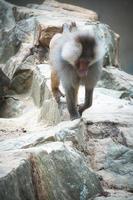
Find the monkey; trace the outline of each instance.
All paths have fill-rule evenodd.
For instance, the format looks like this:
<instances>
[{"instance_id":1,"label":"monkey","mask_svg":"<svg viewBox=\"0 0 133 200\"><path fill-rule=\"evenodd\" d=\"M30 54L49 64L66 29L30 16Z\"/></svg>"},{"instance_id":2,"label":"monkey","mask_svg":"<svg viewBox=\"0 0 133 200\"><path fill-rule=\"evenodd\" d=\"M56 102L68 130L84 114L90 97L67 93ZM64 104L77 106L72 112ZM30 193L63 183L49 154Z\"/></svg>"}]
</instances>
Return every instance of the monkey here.
<instances>
[{"instance_id":1,"label":"monkey","mask_svg":"<svg viewBox=\"0 0 133 200\"><path fill-rule=\"evenodd\" d=\"M75 22L70 25L64 25L64 30L62 34L60 33L56 34L52 39L50 43L50 50L49 55L50 65L52 66L51 75L51 86L53 95L58 103L60 102L60 98L63 94L61 92L59 88L60 82L61 80L66 96L67 106L70 116L71 120L79 118L82 114L85 109L89 108L92 104L94 87L95 87L97 82L100 78L102 70L102 66L104 53L104 49L98 40L94 33L90 32L91 31L78 30ZM84 104L77 106L77 102L78 90L80 85L85 85L85 99ZM73 29L74 26L74 31Z\"/></svg>"}]
</instances>

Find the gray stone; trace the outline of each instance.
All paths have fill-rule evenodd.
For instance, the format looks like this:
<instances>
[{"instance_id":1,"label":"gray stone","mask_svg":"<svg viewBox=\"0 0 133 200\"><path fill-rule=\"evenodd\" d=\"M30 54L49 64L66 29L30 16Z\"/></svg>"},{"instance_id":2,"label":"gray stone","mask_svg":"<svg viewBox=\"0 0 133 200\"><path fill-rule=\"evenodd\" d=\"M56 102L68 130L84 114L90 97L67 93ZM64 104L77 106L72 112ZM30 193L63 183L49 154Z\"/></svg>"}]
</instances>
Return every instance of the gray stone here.
<instances>
[{"instance_id":1,"label":"gray stone","mask_svg":"<svg viewBox=\"0 0 133 200\"><path fill-rule=\"evenodd\" d=\"M94 94L94 103L92 107L83 113L83 122L84 120L83 129L86 136L87 148L88 156L91 161L91 165L103 178L104 185L108 185L109 188L123 189L129 191L133 190L133 159L133 155L132 144L131 139L133 135L132 129L133 125L133 117L132 106L129 101L124 100L114 97L114 98L106 94L97 93L97 95Z\"/></svg>"},{"instance_id":2,"label":"gray stone","mask_svg":"<svg viewBox=\"0 0 133 200\"><path fill-rule=\"evenodd\" d=\"M1 15L0 22L0 29L2 29L6 27L7 30L8 28L8 30L13 28L15 25L15 21L12 8L13 8L13 5L3 0L0 0L0 11Z\"/></svg>"},{"instance_id":3,"label":"gray stone","mask_svg":"<svg viewBox=\"0 0 133 200\"><path fill-rule=\"evenodd\" d=\"M10 80L4 73L0 67L0 97L5 96L7 93L10 87Z\"/></svg>"},{"instance_id":4,"label":"gray stone","mask_svg":"<svg viewBox=\"0 0 133 200\"><path fill-rule=\"evenodd\" d=\"M3 69L7 76L11 79L12 79L14 74L18 69L19 68L21 68L21 65L25 65L25 61L32 53L31 49L33 48L34 44L35 41L36 43L36 29L38 28L38 24L37 24L35 19L33 18L34 19L29 19L18 22L14 28L14 29L11 30L12 32L13 37L15 41L14 42L11 38L11 45L15 45L18 40L19 42L19 48L17 48L17 50L14 54L13 53L11 59L10 57L6 58L6 62L7 61L5 66ZM30 62L33 66L33 63L32 58ZM8 45L9 43L8 38L5 40L8 41ZM9 48L9 46L6 47ZM10 33L9 36L10 38ZM25 30L27 31L24 31ZM4 40L3 41L4 43ZM34 62L35 64L35 61Z\"/></svg>"},{"instance_id":5,"label":"gray stone","mask_svg":"<svg viewBox=\"0 0 133 200\"><path fill-rule=\"evenodd\" d=\"M38 39L40 44L44 47L49 47L49 43L51 39L55 33L61 32L61 30L62 24L67 23L73 21L77 22L78 28L91 29L93 29L94 32L99 39L103 42L105 50L104 62L104 66L110 65L119 66L119 40L120 36L112 31L109 26L106 25L99 22L98 21L98 17L96 13L94 11L88 10L74 6L71 5L61 4L55 1L51 3L49 0L49 2L45 2L41 5L30 4L27 8L16 7L15 14L14 14L18 21L20 14L21 18L25 19L27 20L22 20L18 23L23 24L21 23L23 22L27 23L35 17L37 24L39 25L38 30ZM25 15L29 15L29 18L32 14L34 17L27 19L26 18ZM60 8L60 12L58 11Z\"/></svg>"},{"instance_id":6,"label":"gray stone","mask_svg":"<svg viewBox=\"0 0 133 200\"><path fill-rule=\"evenodd\" d=\"M11 57L15 55L18 51L20 47L22 40L22 35L26 34L28 34L23 31L26 30L27 30L30 24L26 27L26 29L21 25L17 24L17 26L15 22L14 14L13 10L15 6L2 0L0 2L0 11L1 15L0 24L0 39L1 43L0 48L0 63L6 63L7 60ZM21 22L20 24L22 24Z\"/></svg>"},{"instance_id":7,"label":"gray stone","mask_svg":"<svg viewBox=\"0 0 133 200\"><path fill-rule=\"evenodd\" d=\"M0 63L6 63L8 59L9 59L17 53L20 47L21 42L20 41L16 36L14 33L14 28L10 30L1 30L0 33L0 39L1 43L0 50Z\"/></svg>"},{"instance_id":8,"label":"gray stone","mask_svg":"<svg viewBox=\"0 0 133 200\"><path fill-rule=\"evenodd\" d=\"M41 107L43 103L44 99L44 95L46 98L46 99L50 99L52 96L48 89L46 85L47 77L47 73L45 74L41 73L41 70L40 72L39 67L36 67L36 70L34 70L34 74L32 86L32 97L36 106ZM48 66L43 65L44 68ZM49 80L50 76L50 74L48 78Z\"/></svg>"},{"instance_id":9,"label":"gray stone","mask_svg":"<svg viewBox=\"0 0 133 200\"><path fill-rule=\"evenodd\" d=\"M121 91L122 92L120 98L123 98L128 99L133 98L133 76L125 72L115 68L111 66L108 67L103 69L102 77L101 80L98 85L101 87L104 87L109 89L113 89L119 91Z\"/></svg>"},{"instance_id":10,"label":"gray stone","mask_svg":"<svg viewBox=\"0 0 133 200\"><path fill-rule=\"evenodd\" d=\"M24 106L23 102L19 100L14 98L15 97L10 96L6 96L4 100L4 102L2 102L2 104L0 108L0 118L5 118L9 119L7 118L19 117L22 113L24 109Z\"/></svg>"},{"instance_id":11,"label":"gray stone","mask_svg":"<svg viewBox=\"0 0 133 200\"><path fill-rule=\"evenodd\" d=\"M84 136L80 130L81 129L81 125L79 120L74 120L76 121L70 121L62 122L57 125L53 127L45 127L47 128L42 127L40 131L38 127L35 129L37 130L31 131L26 127L25 126L27 134L25 135L20 136L17 138L11 138L13 137L6 139L6 140L1 137L0 144L0 151L6 151L18 149L25 149L31 147L39 146L41 144L47 143L49 140L49 142L60 141L64 142L71 141L73 146L80 150L81 150L85 149L84 144L85 146ZM3 128L1 123L1 128ZM8 132L11 130L7 130ZM16 123L15 120L14 123Z\"/></svg>"},{"instance_id":12,"label":"gray stone","mask_svg":"<svg viewBox=\"0 0 133 200\"><path fill-rule=\"evenodd\" d=\"M5 156L1 155L0 166L1 177L0 182L0 197L6 200L13 199L41 199L39 200L46 199L50 200L54 199L75 200L79 199L86 200L89 198L94 197L96 194L104 192L103 191L99 181L94 173L90 171L86 164L85 160L80 154L70 147L65 145L62 143L51 143L35 148L30 148L26 151L12 152L6 152ZM12 163L10 166L8 162Z\"/></svg>"},{"instance_id":13,"label":"gray stone","mask_svg":"<svg viewBox=\"0 0 133 200\"><path fill-rule=\"evenodd\" d=\"M109 193L107 197L102 197L104 196L94 198L94 200L132 200L133 194L131 193L120 190L107 190L108 194Z\"/></svg>"},{"instance_id":14,"label":"gray stone","mask_svg":"<svg viewBox=\"0 0 133 200\"><path fill-rule=\"evenodd\" d=\"M132 192L133 188L133 180L132 182L133 176L133 169L132 171L133 165L133 151L123 145L118 144L113 141L113 140L109 138L104 138L106 139L99 140L99 139L95 140L91 139L88 143L88 147L89 155L92 155L92 151L95 156L90 159L92 163L93 168L97 171L100 176L103 177L103 184L109 188L119 189L128 191Z\"/></svg>"},{"instance_id":15,"label":"gray stone","mask_svg":"<svg viewBox=\"0 0 133 200\"><path fill-rule=\"evenodd\" d=\"M12 90L13 90L18 94L26 93L29 89L30 90L32 84L33 76L33 72L35 64L34 65L34 60L35 60L33 56L28 56L18 67L14 73L11 81L11 86Z\"/></svg>"},{"instance_id":16,"label":"gray stone","mask_svg":"<svg viewBox=\"0 0 133 200\"><path fill-rule=\"evenodd\" d=\"M39 119L44 121L45 124L53 126L51 125L54 125L58 124L61 120L60 113L59 111L57 102L53 99L48 99L50 100L45 100L43 103L41 110Z\"/></svg>"},{"instance_id":17,"label":"gray stone","mask_svg":"<svg viewBox=\"0 0 133 200\"><path fill-rule=\"evenodd\" d=\"M34 76L32 86L32 96L36 106L40 107L40 113L39 120L43 120L45 124L50 125L55 125L61 121L60 113L59 110L58 105L52 95L51 90L51 85L50 76L51 72L50 68L48 64L41 64L43 65L38 65L35 71L34 72Z\"/></svg>"},{"instance_id":18,"label":"gray stone","mask_svg":"<svg viewBox=\"0 0 133 200\"><path fill-rule=\"evenodd\" d=\"M72 148L62 145L62 143L58 143L58 146L55 142L54 144L50 143L52 144L48 144L46 150L45 150L41 152L31 160L34 167L36 171L34 171L38 174L38 178L42 177L41 181L42 187L40 188L38 184L38 180L36 176L35 178L35 182L38 195L38 199L40 199L41 200L44 196L46 199L71 200L76 200L80 199L82 200L86 200L94 196L98 193L100 193L103 191L96 176L90 171L85 162L83 158L75 151Z\"/></svg>"},{"instance_id":19,"label":"gray stone","mask_svg":"<svg viewBox=\"0 0 133 200\"><path fill-rule=\"evenodd\" d=\"M4 155L2 156L1 154L0 159L0 199L9 200L25 200L27 199L32 200L36 200L36 198L34 190L34 185L32 179L32 171L30 161L29 163L28 158L26 161L26 157L21 154L17 155L8 154L4 154L4 151L3 153Z\"/></svg>"}]
</instances>

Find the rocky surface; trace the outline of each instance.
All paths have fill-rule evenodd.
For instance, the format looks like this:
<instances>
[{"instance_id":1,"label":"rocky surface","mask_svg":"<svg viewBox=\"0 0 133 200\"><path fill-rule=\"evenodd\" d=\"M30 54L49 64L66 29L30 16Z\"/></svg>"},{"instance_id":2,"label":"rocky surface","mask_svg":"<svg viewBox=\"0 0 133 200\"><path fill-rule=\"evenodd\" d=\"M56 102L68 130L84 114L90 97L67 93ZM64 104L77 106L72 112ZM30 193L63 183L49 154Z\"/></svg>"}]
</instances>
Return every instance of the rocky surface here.
<instances>
[{"instance_id":1,"label":"rocky surface","mask_svg":"<svg viewBox=\"0 0 133 200\"><path fill-rule=\"evenodd\" d=\"M5 152L4 155L1 155L1 163L0 170L1 168L0 179L1 177L0 186L0 197L4 199L40 199L38 200L47 199L87 199L94 196L98 193L102 193L102 188L95 174L90 171L86 163L84 158L77 152L72 148L66 145L61 142L44 144L34 148L29 148L26 150ZM5 163L6 160L12 164L8 167ZM15 192L11 195L10 191L14 191Z\"/></svg>"},{"instance_id":2,"label":"rocky surface","mask_svg":"<svg viewBox=\"0 0 133 200\"><path fill-rule=\"evenodd\" d=\"M25 7L19 7L0 0L0 12L2 13L0 21L0 39L1 43L0 52L0 106L0 199L9 200L23 200L27 199L36 200L86 200L90 199L99 200L108 199L110 200L133 199L133 76L129 75L117 68L119 65L119 35L113 32L110 27L99 22L97 14L94 12L74 6L65 4L61 4L54 1L46 1L41 5L30 4ZM62 23L76 21L79 29L93 29L94 33L99 37L104 44L105 50L103 74L101 80L95 89L93 106L84 112L81 119L70 121L66 106L65 98L62 99L60 109L52 96L50 85L50 67L48 63L48 52L49 42L54 34L61 31ZM83 103L84 95L84 88L81 87L79 93L79 102Z\"/></svg>"}]
</instances>

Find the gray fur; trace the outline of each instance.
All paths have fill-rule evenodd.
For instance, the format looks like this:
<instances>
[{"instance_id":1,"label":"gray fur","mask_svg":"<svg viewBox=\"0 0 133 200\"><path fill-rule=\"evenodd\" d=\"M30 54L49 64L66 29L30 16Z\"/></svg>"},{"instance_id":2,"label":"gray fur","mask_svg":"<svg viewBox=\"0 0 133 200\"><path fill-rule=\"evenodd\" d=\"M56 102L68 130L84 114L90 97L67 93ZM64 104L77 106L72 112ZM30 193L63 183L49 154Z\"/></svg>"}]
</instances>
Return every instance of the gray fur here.
<instances>
[{"instance_id":1,"label":"gray fur","mask_svg":"<svg viewBox=\"0 0 133 200\"><path fill-rule=\"evenodd\" d=\"M70 99L72 99L73 94L72 95L69 93L73 93L74 92L72 90L77 88L79 84L85 85L86 90L91 91L92 89L92 91L100 77L102 69L102 58L101 60L97 60L97 55L95 55L95 62L90 66L88 66L88 74L82 78L79 76L74 65L73 67L68 61L64 60L61 56L62 49L65 43L74 39L79 33L80 37L82 34L81 30L80 32L66 33L62 34L61 37L58 38L53 46L50 50L50 54L49 56L51 65L52 65L57 72L58 75L66 92L67 99L67 103L72 105L68 105L68 109L70 113L71 117L71 118L75 118L79 117L79 115L77 111L76 105L73 105L73 104L77 102L70 102ZM95 48L99 48L98 44ZM69 100L69 96L72 96L71 97ZM87 105L86 101L85 104ZM90 98L85 98L88 99Z\"/></svg>"}]
</instances>

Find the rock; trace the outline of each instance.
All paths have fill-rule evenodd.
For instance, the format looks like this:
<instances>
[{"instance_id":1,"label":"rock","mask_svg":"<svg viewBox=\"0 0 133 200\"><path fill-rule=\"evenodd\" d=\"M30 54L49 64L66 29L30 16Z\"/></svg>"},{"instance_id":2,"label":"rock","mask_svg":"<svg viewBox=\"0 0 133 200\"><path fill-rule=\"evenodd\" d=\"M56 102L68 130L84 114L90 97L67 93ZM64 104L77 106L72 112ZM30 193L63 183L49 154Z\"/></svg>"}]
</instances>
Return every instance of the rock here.
<instances>
[{"instance_id":1,"label":"rock","mask_svg":"<svg viewBox=\"0 0 133 200\"><path fill-rule=\"evenodd\" d=\"M91 139L88 143L89 151L89 155L95 155L90 159L94 169L96 169L98 173L103 179L103 185L111 189L117 189L124 190L132 192L133 187L132 176L132 169L133 165L132 160L133 152L131 149L119 144L115 143L116 142L109 138L105 138L101 140L99 139L94 139L96 140Z\"/></svg>"},{"instance_id":2,"label":"rock","mask_svg":"<svg viewBox=\"0 0 133 200\"><path fill-rule=\"evenodd\" d=\"M18 39L14 33L14 28L10 30L1 30L0 33L0 39L1 43L0 52L0 63L6 63L6 61L16 54L18 51L20 47L21 43L19 39ZM9 50L10 48L10 52Z\"/></svg>"},{"instance_id":3,"label":"rock","mask_svg":"<svg viewBox=\"0 0 133 200\"><path fill-rule=\"evenodd\" d=\"M6 73L5 75L1 68L0 67L0 97L4 96L8 93L7 92L10 88L10 80L6 75Z\"/></svg>"},{"instance_id":4,"label":"rock","mask_svg":"<svg viewBox=\"0 0 133 200\"><path fill-rule=\"evenodd\" d=\"M133 76L125 72L110 66L111 67L104 68L103 71L101 80L99 84L97 84L101 87L104 87L110 89L115 89L113 90L121 91L122 93L120 97L121 98L123 98L128 99L133 98Z\"/></svg>"},{"instance_id":5,"label":"rock","mask_svg":"<svg viewBox=\"0 0 133 200\"><path fill-rule=\"evenodd\" d=\"M31 14L36 17L36 21L39 25L38 30L38 36L39 44L44 47L49 47L49 44L51 39L55 33L60 33L62 30L62 24L74 21L77 23L79 29L89 29L93 30L97 37L103 42L105 50L104 66L111 65L115 66L119 66L119 40L120 36L112 31L109 26L106 25L99 22L98 23L98 18L97 14L93 11L92 11L74 6L65 4L62 4L55 1L50 2L52 1L47 2L47 1L40 5L31 4L27 6L30 8L25 8L25 11L23 8L19 7L16 8L17 18L19 18L18 16L25 12L25 14L29 13L29 17ZM51 12L52 10L52 14L51 16Z\"/></svg>"},{"instance_id":6,"label":"rock","mask_svg":"<svg viewBox=\"0 0 133 200\"><path fill-rule=\"evenodd\" d=\"M15 200L22 199L20 200L31 199L36 200L36 198L34 190L34 185L32 179L32 173L30 161L28 160L24 154L20 153L21 154L16 153L13 155L12 153L8 153L6 154L3 152L0 157L0 199L11 200Z\"/></svg>"},{"instance_id":7,"label":"rock","mask_svg":"<svg viewBox=\"0 0 133 200\"><path fill-rule=\"evenodd\" d=\"M40 14L44 14L44 12L48 12L46 13L50 15L50 12L53 11L52 16L51 14L52 19L54 14L55 16L58 12L59 17L65 15L65 13L69 13L68 17L68 21L73 18L73 20L76 15L77 17L79 13L81 13L80 20L86 19L86 20L90 21L94 21L98 20L98 16L97 13L91 10L87 10L87 9L72 5L63 3L60 3L56 1L52 0L53 1L44 1L43 4L39 5L35 4L28 4L27 7L31 8L36 9L35 11L37 10L44 11Z\"/></svg>"},{"instance_id":8,"label":"rock","mask_svg":"<svg viewBox=\"0 0 133 200\"><path fill-rule=\"evenodd\" d=\"M0 22L0 27L1 31L3 29L9 30L12 29L15 25L15 21L12 9L13 7L13 5L3 0L0 0L0 11L1 15Z\"/></svg>"},{"instance_id":9,"label":"rock","mask_svg":"<svg viewBox=\"0 0 133 200\"><path fill-rule=\"evenodd\" d=\"M20 17L16 24L11 31L3 35L6 38L0 38L2 39L4 46L8 40L7 47L8 48L10 43L13 49L10 53L9 51L10 55L4 53L5 51L3 46L2 48L2 54L1 58L5 60L4 62L9 59L3 71L9 76L7 77L12 78L14 73L21 64L21 62L25 60L27 56L28 56L32 53L32 49L35 49L35 45L40 45L44 48L48 47L50 40L55 33L60 32L63 23L68 22L69 10L65 11L66 5L60 4L55 2L53 3L44 3L42 6L38 7L39 10L33 8L29 8L25 9L20 7L15 7L15 11L14 16L17 11L17 16L23 12L32 12L34 16L30 18L30 16L25 18ZM118 41L117 40L118 36L112 31L110 29L107 25L102 24L96 21L95 13L91 11L84 10L83 18L80 16L78 24L79 29L85 27L85 29L93 29L98 38L104 43L104 48L106 49L105 56L105 60L104 65L108 65L111 64L116 66L118 62L115 60L119 60L117 53L118 49L117 45ZM57 17L59 13L58 11L59 7L61 9L64 16L65 16L62 21L54 21ZM51 10L55 9L54 14L56 17L51 17ZM80 12L80 9L73 7L70 9L77 9L76 12ZM87 21L86 15L91 18ZM8 59L15 54L14 58ZM11 42L8 41L9 34ZM72 14L71 21L74 20ZM41 62L41 58L38 58L40 63ZM42 58L41 52L38 52ZM49 7L50 11L46 9ZM48 19L46 21L46 15ZM10 68L10 73L8 72ZM43 11L41 14L41 10ZM55 6L57 9L56 11ZM76 20L77 22L77 15Z\"/></svg>"},{"instance_id":10,"label":"rock","mask_svg":"<svg viewBox=\"0 0 133 200\"><path fill-rule=\"evenodd\" d=\"M62 146L62 144L58 144L58 145L55 143L48 146L46 152L47 150L46 156L42 157L42 153L36 157L32 159L32 166L35 168L35 172L38 172L38 177L45 177L43 178L41 183L42 185L41 189L38 185L38 181L39 181L36 176L35 179L37 186L36 188L38 192L38 197L40 200L44 196L48 199L84 199L82 200L87 199L94 196L95 194L103 192L102 191L102 189L95 175L91 172L89 170L83 158L77 153L70 148L66 146ZM39 171L39 166L41 167ZM57 177L55 175L56 173ZM42 193L43 195L40 194Z\"/></svg>"},{"instance_id":11,"label":"rock","mask_svg":"<svg viewBox=\"0 0 133 200\"><path fill-rule=\"evenodd\" d=\"M98 18L97 14L93 11L77 7L72 5L62 4L55 1L51 1L47 2L44 2L44 3L40 5L30 4L29 3L28 8L19 7L15 7L14 12L14 16L16 20L16 21L20 21L23 19L27 19L32 16L35 16L37 21L40 26L38 32L39 30L39 43L44 47L49 46L49 44L50 40L55 33L60 32L61 32L62 28L61 28L63 23L67 23L69 21L76 21L79 14L80 12L80 16L78 21L82 23L82 22L87 21L94 21L98 20ZM62 16L64 18L61 20ZM57 19L58 17L58 21ZM59 19L60 17L60 21Z\"/></svg>"},{"instance_id":12,"label":"rock","mask_svg":"<svg viewBox=\"0 0 133 200\"><path fill-rule=\"evenodd\" d=\"M1 43L0 52L0 63L4 63L12 56L16 54L20 46L20 42L19 40L14 33L15 21L14 15L13 12L13 5L2 0L0 2L0 11L1 15L0 24L0 39ZM10 52L9 50L10 48Z\"/></svg>"},{"instance_id":13,"label":"rock","mask_svg":"<svg viewBox=\"0 0 133 200\"><path fill-rule=\"evenodd\" d=\"M22 102L17 99L15 99L15 98L11 96L6 96L8 97L4 97L4 101L2 102L2 106L0 108L0 118L9 118L22 116L21 115L24 108L24 106Z\"/></svg>"},{"instance_id":14,"label":"rock","mask_svg":"<svg viewBox=\"0 0 133 200\"><path fill-rule=\"evenodd\" d=\"M50 200L55 199L74 200L81 199L86 200L89 198L93 197L97 194L103 192L99 181L94 173L89 170L83 157L77 152L73 149L67 146L62 143L50 143L42 147L30 149L27 151L11 152L7 152L6 157L9 160L5 160L5 156L1 156L0 175L1 173L0 190L0 197L6 200L19 199L48 199ZM9 165L8 161L12 162L12 165Z\"/></svg>"},{"instance_id":15,"label":"rock","mask_svg":"<svg viewBox=\"0 0 133 200\"><path fill-rule=\"evenodd\" d=\"M51 90L51 86L50 75L51 73L49 65L45 64L43 64L37 66L36 71L34 71L34 75L32 87L32 96L35 103L39 108L40 106L40 113L39 120L41 120L45 121L45 124L51 125L55 125L61 121L61 119L59 110L58 105L52 95Z\"/></svg>"},{"instance_id":16,"label":"rock","mask_svg":"<svg viewBox=\"0 0 133 200\"><path fill-rule=\"evenodd\" d=\"M133 116L132 109L132 104L129 99L129 101L123 99L119 99L117 98L104 93L102 95L102 90L100 89L95 89L94 95L94 99L93 106L89 109L86 110L83 114L83 118L85 122L89 121L89 119L96 123L97 122L100 120L101 122L104 121L106 122L104 123L112 122L116 124L119 123L124 125L125 124L132 126L132 114ZM108 91L110 91L109 89ZM106 102L105 100L106 98ZM107 90L106 91L107 93ZM106 118L106 121L105 120Z\"/></svg>"},{"instance_id":17,"label":"rock","mask_svg":"<svg viewBox=\"0 0 133 200\"><path fill-rule=\"evenodd\" d=\"M4 68L3 69L6 74L11 80L11 88L16 91L15 92L19 94L27 92L27 90L29 90L32 83L33 71L33 70L35 66L36 57L33 55L32 54L32 49L36 40L36 33L35 33L37 25L34 19L28 19L27 21L22 20L22 21L17 23L15 27L12 31L15 38L20 41L21 45L17 53L8 60ZM25 30L27 31L22 31Z\"/></svg>"},{"instance_id":18,"label":"rock","mask_svg":"<svg viewBox=\"0 0 133 200\"><path fill-rule=\"evenodd\" d=\"M5 70L4 71L10 79L12 79L14 74L18 67L19 68L20 68L22 64L32 53L31 49L32 49L34 45L34 41L36 44L36 28L38 28L38 26L35 20L36 19L27 19L26 21L22 20L21 22L18 22L12 31L16 41L19 40L19 41L21 45L20 45L18 50L13 57L10 58L7 62L3 70ZM25 30L26 28L26 31L22 31Z\"/></svg>"},{"instance_id":19,"label":"rock","mask_svg":"<svg viewBox=\"0 0 133 200\"><path fill-rule=\"evenodd\" d=\"M10 79L5 75L1 68L0 69L0 118L2 115L3 106L5 110L6 99L6 96L8 93L10 89L11 83Z\"/></svg>"},{"instance_id":20,"label":"rock","mask_svg":"<svg viewBox=\"0 0 133 200\"><path fill-rule=\"evenodd\" d=\"M26 93L31 87L32 83L33 75L33 71L35 67L34 57L32 56L28 56L19 66L14 73L12 79L11 84L11 88L18 94Z\"/></svg>"},{"instance_id":21,"label":"rock","mask_svg":"<svg viewBox=\"0 0 133 200\"><path fill-rule=\"evenodd\" d=\"M108 190L109 195L106 197L102 197L104 196L94 198L94 200L132 200L132 193L125 192L121 190Z\"/></svg>"},{"instance_id":22,"label":"rock","mask_svg":"<svg viewBox=\"0 0 133 200\"><path fill-rule=\"evenodd\" d=\"M36 61L36 63L41 64L43 64L48 61L49 54L48 56L49 49L45 46L45 47L39 45L35 45L33 46L35 47L31 48L31 52L34 56Z\"/></svg>"},{"instance_id":23,"label":"rock","mask_svg":"<svg viewBox=\"0 0 133 200\"><path fill-rule=\"evenodd\" d=\"M45 100L43 103L42 108L40 113L40 117L39 119L44 121L44 123L50 125L54 125L58 124L61 120L60 113L59 111L57 102L53 99L48 99L50 100Z\"/></svg>"},{"instance_id":24,"label":"rock","mask_svg":"<svg viewBox=\"0 0 133 200\"><path fill-rule=\"evenodd\" d=\"M71 121L63 122L62 122L52 128L52 127L47 128L41 127L43 128L39 130L39 127L38 127L34 130L29 130L29 128L25 126L25 127L27 134L23 136L23 135L18 137L12 138L10 135L8 139L3 138L3 140L1 136L0 145L0 151L6 151L18 149L24 149L32 147L38 146L41 144L49 142L61 141L62 142L72 142L71 146L72 145L79 150L81 150L85 149L85 138L81 131L80 132L81 126L80 121L78 120ZM1 128L3 128L1 123ZM8 132L12 130L7 130ZM20 132L17 128L16 132L17 130Z\"/></svg>"},{"instance_id":25,"label":"rock","mask_svg":"<svg viewBox=\"0 0 133 200\"><path fill-rule=\"evenodd\" d=\"M6 103L1 105L0 120L0 199L11 200L20 200L30 199L35 200L52 199L78 199L82 200L93 199L132 199L133 183L132 178L133 158L133 115L132 108L133 104L132 99L133 77L116 68L119 66L119 35L113 32L108 25L103 24L98 21L98 17L95 12L70 5L60 3L53 1L45 1L42 5L31 4L26 7L19 7L0 0L2 14L0 25L1 29L0 36L1 43L0 54L0 66L2 78L6 78L6 82L2 81L0 84L2 96L5 95L3 88L6 84L11 86L11 90L6 93ZM68 112L66 108L66 102L65 98L61 98L61 104L58 106L51 92L51 87L50 76L51 70L48 64L48 53L49 43L53 35L57 33L61 34L62 30L62 24L73 21L77 23L78 29L91 30L102 43L105 49L103 74L102 78L94 92L94 99L93 106L84 112L81 119L70 121ZM84 88L80 87L78 99L80 104L84 102Z\"/></svg>"},{"instance_id":26,"label":"rock","mask_svg":"<svg viewBox=\"0 0 133 200\"><path fill-rule=\"evenodd\" d=\"M41 107L43 103L44 99L44 96L46 100L52 98L52 95L48 89L47 85L46 84L47 80L51 79L50 78L50 69L48 65L38 65L36 68L35 72L34 70L34 76L32 86L32 96L35 104L39 107ZM46 73L43 73L44 69ZM42 70L39 69L41 68Z\"/></svg>"},{"instance_id":27,"label":"rock","mask_svg":"<svg viewBox=\"0 0 133 200\"><path fill-rule=\"evenodd\" d=\"M110 188L123 189L128 191L132 191L133 189L132 172L133 164L132 160L133 154L131 138L133 137L132 130L133 126L133 117L132 106L129 101L123 100L116 98L110 97L107 95L98 93L94 98L94 103L92 107L83 113L83 120L85 124L83 130L85 131L86 139L84 140L88 141L87 148L88 154L91 161L91 166L103 177L103 181L104 185ZM96 98L96 104L95 102Z\"/></svg>"}]
</instances>

